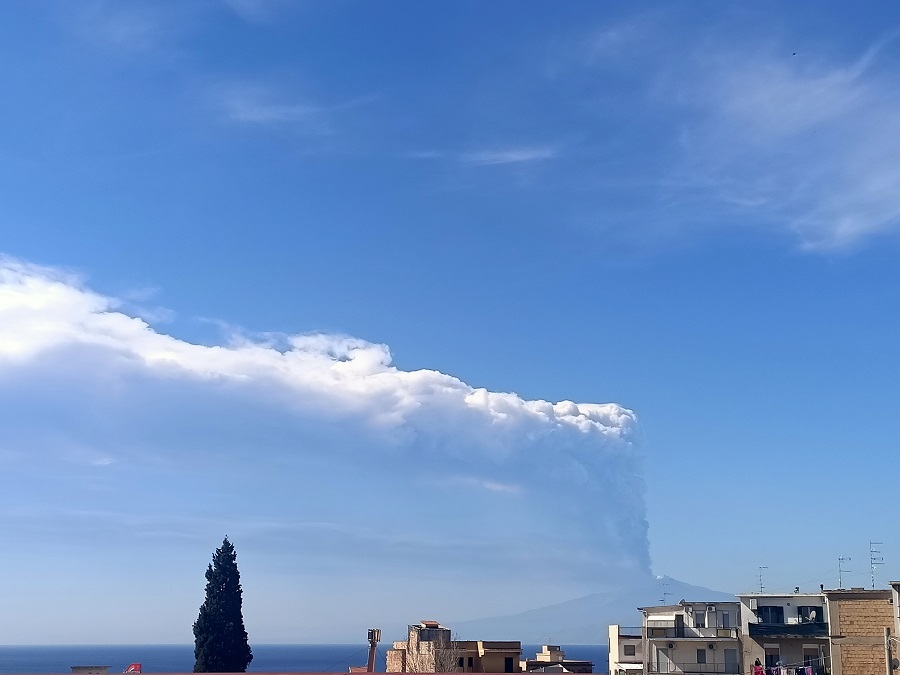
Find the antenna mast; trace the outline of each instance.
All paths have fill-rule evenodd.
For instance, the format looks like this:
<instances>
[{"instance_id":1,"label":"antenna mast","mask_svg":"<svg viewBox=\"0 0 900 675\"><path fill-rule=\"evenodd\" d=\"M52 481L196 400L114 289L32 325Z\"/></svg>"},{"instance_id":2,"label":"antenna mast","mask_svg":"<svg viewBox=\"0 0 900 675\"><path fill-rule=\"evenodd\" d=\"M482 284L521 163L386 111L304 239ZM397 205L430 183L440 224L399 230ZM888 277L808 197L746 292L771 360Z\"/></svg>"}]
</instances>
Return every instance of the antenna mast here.
<instances>
[{"instance_id":1,"label":"antenna mast","mask_svg":"<svg viewBox=\"0 0 900 675\"><path fill-rule=\"evenodd\" d=\"M760 593L763 593L765 588L763 584L763 570L767 570L769 568L766 566L759 566L758 569L759 571L757 577L758 577Z\"/></svg>"},{"instance_id":2,"label":"antenna mast","mask_svg":"<svg viewBox=\"0 0 900 675\"><path fill-rule=\"evenodd\" d=\"M884 560L880 550L876 550L874 546L882 545L883 542L870 541L870 550L869 548L870 556L871 580L872 590L875 590L875 571L876 565L884 565Z\"/></svg>"},{"instance_id":3,"label":"antenna mast","mask_svg":"<svg viewBox=\"0 0 900 675\"><path fill-rule=\"evenodd\" d=\"M667 596L671 596L673 594L667 591L667 587L668 589L669 583L664 581L663 586L663 590L662 597L660 600L660 605L665 605Z\"/></svg>"},{"instance_id":4,"label":"antenna mast","mask_svg":"<svg viewBox=\"0 0 900 675\"><path fill-rule=\"evenodd\" d=\"M839 581L838 588L839 590L843 588L842 583L842 577L843 573L852 571L850 570L843 569L843 562L852 560L853 559L842 555L838 557Z\"/></svg>"}]
</instances>

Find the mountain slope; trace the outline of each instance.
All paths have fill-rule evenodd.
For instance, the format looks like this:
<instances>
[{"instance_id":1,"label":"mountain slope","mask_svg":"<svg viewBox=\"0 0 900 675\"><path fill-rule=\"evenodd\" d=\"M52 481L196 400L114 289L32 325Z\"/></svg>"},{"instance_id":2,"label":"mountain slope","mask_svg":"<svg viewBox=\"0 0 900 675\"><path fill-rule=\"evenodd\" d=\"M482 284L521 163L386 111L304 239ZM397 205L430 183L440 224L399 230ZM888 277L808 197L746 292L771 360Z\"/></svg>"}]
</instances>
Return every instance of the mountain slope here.
<instances>
[{"instance_id":1,"label":"mountain slope","mask_svg":"<svg viewBox=\"0 0 900 675\"><path fill-rule=\"evenodd\" d=\"M665 592L666 604L674 604L683 599L691 601L734 601L735 595L685 583L668 577L658 577L647 582L600 593L596 593L562 603L530 610L513 615L452 622L447 623L461 639L518 640L525 644L606 644L608 636L608 624L615 623L631 626L640 625L641 619L636 607L658 605Z\"/></svg>"}]
</instances>

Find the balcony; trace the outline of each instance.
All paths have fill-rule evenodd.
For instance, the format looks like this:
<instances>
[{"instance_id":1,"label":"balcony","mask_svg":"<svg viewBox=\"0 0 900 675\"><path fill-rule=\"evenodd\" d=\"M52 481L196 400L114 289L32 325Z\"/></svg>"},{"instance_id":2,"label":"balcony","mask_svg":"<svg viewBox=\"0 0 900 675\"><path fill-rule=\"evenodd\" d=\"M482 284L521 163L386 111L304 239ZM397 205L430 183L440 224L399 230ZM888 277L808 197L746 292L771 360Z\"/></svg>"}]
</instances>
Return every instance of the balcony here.
<instances>
[{"instance_id":1,"label":"balcony","mask_svg":"<svg viewBox=\"0 0 900 675\"><path fill-rule=\"evenodd\" d=\"M703 674L740 675L740 663L690 663L668 662L659 664L651 664L649 673L669 673L690 675Z\"/></svg>"},{"instance_id":2,"label":"balcony","mask_svg":"<svg viewBox=\"0 0 900 675\"><path fill-rule=\"evenodd\" d=\"M647 638L652 639L669 639L673 638L682 639L738 639L739 629L735 627L692 627L684 625L675 625L675 622L668 622L656 621L647 627Z\"/></svg>"},{"instance_id":3,"label":"balcony","mask_svg":"<svg viewBox=\"0 0 900 675\"><path fill-rule=\"evenodd\" d=\"M643 634L642 627L640 626L619 626L618 632L619 638L642 638Z\"/></svg>"},{"instance_id":4,"label":"balcony","mask_svg":"<svg viewBox=\"0 0 900 675\"><path fill-rule=\"evenodd\" d=\"M748 633L751 637L810 638L814 637L819 638L827 637L829 633L827 622L816 622L794 623L790 624L780 623L759 622L748 624Z\"/></svg>"}]
</instances>

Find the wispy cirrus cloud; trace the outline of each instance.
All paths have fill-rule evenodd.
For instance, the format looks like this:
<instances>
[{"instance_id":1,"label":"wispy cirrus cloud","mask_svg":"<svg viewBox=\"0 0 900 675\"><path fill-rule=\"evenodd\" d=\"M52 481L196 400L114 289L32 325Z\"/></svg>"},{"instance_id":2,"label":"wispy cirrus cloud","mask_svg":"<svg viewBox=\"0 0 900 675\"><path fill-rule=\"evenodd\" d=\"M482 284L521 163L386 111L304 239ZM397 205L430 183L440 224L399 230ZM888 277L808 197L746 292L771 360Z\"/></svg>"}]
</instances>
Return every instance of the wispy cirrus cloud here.
<instances>
[{"instance_id":1,"label":"wispy cirrus cloud","mask_svg":"<svg viewBox=\"0 0 900 675\"><path fill-rule=\"evenodd\" d=\"M467 151L463 152L431 149L404 152L403 156L409 159L424 160L445 160L464 165L477 166L490 166L510 164L520 164L544 161L559 158L561 154L558 147L546 145L542 146L524 146L497 147L488 149Z\"/></svg>"},{"instance_id":2,"label":"wispy cirrus cloud","mask_svg":"<svg viewBox=\"0 0 900 675\"><path fill-rule=\"evenodd\" d=\"M595 185L595 201L578 221L612 239L642 248L689 242L729 229L750 229L791 239L804 251L819 252L849 250L881 237L900 234L900 88L894 75L899 46L894 32L853 54L826 42L804 37L787 46L787 37L773 38L770 26L749 28L740 17L725 13L714 28L691 25L673 33L671 26L679 17L663 12L638 14L593 30L557 49L548 72L551 79L577 89L581 104L607 119L601 134L584 125L584 135L597 141L602 157L581 143L579 157L591 157L591 165L576 178L582 186ZM605 89L616 89L616 97L606 96Z\"/></svg>"},{"instance_id":3,"label":"wispy cirrus cloud","mask_svg":"<svg viewBox=\"0 0 900 675\"><path fill-rule=\"evenodd\" d=\"M551 146L522 146L481 150L465 152L458 155L458 160L465 164L488 166L494 165L528 163L553 159L559 156L558 149Z\"/></svg>"},{"instance_id":4,"label":"wispy cirrus cloud","mask_svg":"<svg viewBox=\"0 0 900 675\"><path fill-rule=\"evenodd\" d=\"M706 72L695 94L694 122L685 125L682 137L682 174L702 186L701 190L729 207L741 218L761 218L796 235L804 248L812 250L843 249L872 237L900 231L900 91L890 59L881 64L878 57L891 42L883 40L856 60L842 63L798 58L788 53L767 51L749 59L745 55L722 53L716 67Z\"/></svg>"},{"instance_id":5,"label":"wispy cirrus cloud","mask_svg":"<svg viewBox=\"0 0 900 675\"><path fill-rule=\"evenodd\" d=\"M107 0L94 0L73 6L72 24L76 32L89 41L124 52L140 53L149 52L159 53L169 51L175 43L196 26L199 16L199 8L191 3L152 4L148 3L118 3Z\"/></svg>"},{"instance_id":6,"label":"wispy cirrus cloud","mask_svg":"<svg viewBox=\"0 0 900 675\"><path fill-rule=\"evenodd\" d=\"M327 108L290 98L272 88L258 85L236 84L217 88L214 92L214 98L226 119L232 122L256 125L283 125L312 134L327 134L332 132L327 113Z\"/></svg>"},{"instance_id":7,"label":"wispy cirrus cloud","mask_svg":"<svg viewBox=\"0 0 900 675\"><path fill-rule=\"evenodd\" d=\"M222 0L223 4L232 12L241 18L252 23L263 24L270 23L281 18L286 14L307 6L309 3L304 0Z\"/></svg>"}]
</instances>

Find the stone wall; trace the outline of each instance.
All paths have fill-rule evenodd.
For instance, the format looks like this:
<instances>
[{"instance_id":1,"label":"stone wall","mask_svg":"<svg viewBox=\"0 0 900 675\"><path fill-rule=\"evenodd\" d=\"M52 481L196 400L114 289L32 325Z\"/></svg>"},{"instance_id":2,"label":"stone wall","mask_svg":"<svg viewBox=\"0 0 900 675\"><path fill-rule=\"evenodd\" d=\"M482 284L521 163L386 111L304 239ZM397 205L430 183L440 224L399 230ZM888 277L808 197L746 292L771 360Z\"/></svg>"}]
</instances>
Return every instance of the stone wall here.
<instances>
[{"instance_id":1,"label":"stone wall","mask_svg":"<svg viewBox=\"0 0 900 675\"><path fill-rule=\"evenodd\" d=\"M406 648L396 648L396 642L395 644L395 648L387 650L386 665L386 672L391 673L402 673L406 672L406 665L405 660L406 652ZM404 643L399 644L404 645Z\"/></svg>"},{"instance_id":2,"label":"stone wall","mask_svg":"<svg viewBox=\"0 0 900 675\"><path fill-rule=\"evenodd\" d=\"M839 607L840 635L848 637L852 636L883 637L884 628L892 626L892 612L890 598L878 599L852 600L840 600L832 603Z\"/></svg>"},{"instance_id":3,"label":"stone wall","mask_svg":"<svg viewBox=\"0 0 900 675\"><path fill-rule=\"evenodd\" d=\"M868 592L867 597L857 597L847 594L843 597L829 596L832 640L832 675L884 675L885 669L884 628L893 626L892 609L889 593Z\"/></svg>"}]
</instances>

